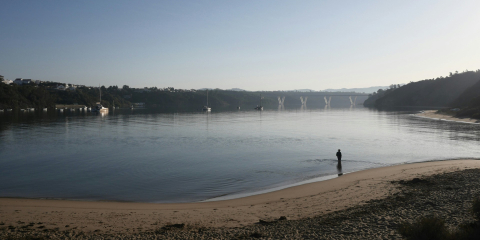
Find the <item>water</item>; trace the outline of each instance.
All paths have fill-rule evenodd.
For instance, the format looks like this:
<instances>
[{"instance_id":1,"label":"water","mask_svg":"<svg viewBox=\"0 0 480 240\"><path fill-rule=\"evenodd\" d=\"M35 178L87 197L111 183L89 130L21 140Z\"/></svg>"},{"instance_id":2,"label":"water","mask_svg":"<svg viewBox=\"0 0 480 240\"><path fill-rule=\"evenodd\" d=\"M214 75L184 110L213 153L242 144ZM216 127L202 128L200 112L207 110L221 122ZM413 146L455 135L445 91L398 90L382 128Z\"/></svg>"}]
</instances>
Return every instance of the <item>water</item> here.
<instances>
[{"instance_id":1,"label":"water","mask_svg":"<svg viewBox=\"0 0 480 240\"><path fill-rule=\"evenodd\" d=\"M411 111L383 112L358 107L354 108L293 110L237 111L212 112L156 113L145 110L119 111L103 116L87 113L0 113L0 197L57 198L83 200L104 200L150 202L190 202L241 196L309 181L337 176L335 151L342 149L343 173L402 163L455 158L474 158L479 156L480 125L431 120L412 116Z\"/></svg>"}]
</instances>

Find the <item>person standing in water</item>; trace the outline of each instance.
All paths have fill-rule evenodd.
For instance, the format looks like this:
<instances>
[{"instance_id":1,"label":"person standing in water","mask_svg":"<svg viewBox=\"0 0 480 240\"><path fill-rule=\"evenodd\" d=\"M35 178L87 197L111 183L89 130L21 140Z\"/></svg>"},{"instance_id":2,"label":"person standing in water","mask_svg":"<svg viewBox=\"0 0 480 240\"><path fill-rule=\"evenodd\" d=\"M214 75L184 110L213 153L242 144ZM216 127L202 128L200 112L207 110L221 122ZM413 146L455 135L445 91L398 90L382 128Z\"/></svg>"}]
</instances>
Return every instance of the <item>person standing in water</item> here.
<instances>
[{"instance_id":1,"label":"person standing in water","mask_svg":"<svg viewBox=\"0 0 480 240\"><path fill-rule=\"evenodd\" d=\"M342 168L341 160L342 156L341 150L339 148L338 151L336 154L338 161L337 168L338 172L338 176L339 176L343 175Z\"/></svg>"}]
</instances>

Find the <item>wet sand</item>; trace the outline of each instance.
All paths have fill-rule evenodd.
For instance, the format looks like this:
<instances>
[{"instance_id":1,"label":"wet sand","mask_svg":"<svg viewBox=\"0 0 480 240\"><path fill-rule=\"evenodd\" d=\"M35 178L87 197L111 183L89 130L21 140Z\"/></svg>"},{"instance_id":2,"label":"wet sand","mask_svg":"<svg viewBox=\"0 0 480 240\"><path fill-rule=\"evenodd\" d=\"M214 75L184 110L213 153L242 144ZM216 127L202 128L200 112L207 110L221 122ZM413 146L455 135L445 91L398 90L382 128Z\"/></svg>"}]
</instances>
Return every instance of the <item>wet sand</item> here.
<instances>
[{"instance_id":1,"label":"wet sand","mask_svg":"<svg viewBox=\"0 0 480 240\"><path fill-rule=\"evenodd\" d=\"M398 165L372 169L346 174L334 179L302 185L264 194L225 201L171 204L109 202L99 202L35 199L0 198L0 226L5 231L7 227L19 229L29 224L31 229L42 231L77 231L107 234L128 234L153 231L170 224L184 224L190 228L203 228L240 227L258 223L260 219L266 221L272 221L284 216L289 220L295 220L316 217L353 207L363 205L370 201L385 198L399 193L399 189L390 182L474 168L480 168L480 161L471 159L460 160L438 161Z\"/></svg>"},{"instance_id":2,"label":"wet sand","mask_svg":"<svg viewBox=\"0 0 480 240\"><path fill-rule=\"evenodd\" d=\"M416 116L434 119L438 120L451 121L461 122L470 123L480 123L480 120L478 119L466 118L458 118L450 115L438 113L437 112L436 110L427 110L420 113L416 114Z\"/></svg>"}]
</instances>

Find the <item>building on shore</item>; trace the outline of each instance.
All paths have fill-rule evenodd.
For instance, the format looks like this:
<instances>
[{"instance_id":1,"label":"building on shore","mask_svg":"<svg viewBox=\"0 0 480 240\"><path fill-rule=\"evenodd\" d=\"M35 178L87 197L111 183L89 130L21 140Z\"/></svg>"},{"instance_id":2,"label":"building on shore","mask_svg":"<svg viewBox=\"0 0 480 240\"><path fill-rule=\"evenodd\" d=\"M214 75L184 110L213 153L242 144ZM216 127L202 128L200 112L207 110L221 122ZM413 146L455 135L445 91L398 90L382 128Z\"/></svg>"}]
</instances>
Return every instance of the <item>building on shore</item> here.
<instances>
[{"instance_id":1,"label":"building on shore","mask_svg":"<svg viewBox=\"0 0 480 240\"><path fill-rule=\"evenodd\" d=\"M8 85L13 84L13 81L11 80L5 79L7 80L3 80L0 82L4 82L3 83Z\"/></svg>"},{"instance_id":2,"label":"building on shore","mask_svg":"<svg viewBox=\"0 0 480 240\"><path fill-rule=\"evenodd\" d=\"M23 83L23 78L17 78L12 82L18 85L22 85Z\"/></svg>"},{"instance_id":3,"label":"building on shore","mask_svg":"<svg viewBox=\"0 0 480 240\"><path fill-rule=\"evenodd\" d=\"M1 82L8 85L13 83L13 81L11 80L5 79L4 76L0 75L0 82Z\"/></svg>"}]
</instances>

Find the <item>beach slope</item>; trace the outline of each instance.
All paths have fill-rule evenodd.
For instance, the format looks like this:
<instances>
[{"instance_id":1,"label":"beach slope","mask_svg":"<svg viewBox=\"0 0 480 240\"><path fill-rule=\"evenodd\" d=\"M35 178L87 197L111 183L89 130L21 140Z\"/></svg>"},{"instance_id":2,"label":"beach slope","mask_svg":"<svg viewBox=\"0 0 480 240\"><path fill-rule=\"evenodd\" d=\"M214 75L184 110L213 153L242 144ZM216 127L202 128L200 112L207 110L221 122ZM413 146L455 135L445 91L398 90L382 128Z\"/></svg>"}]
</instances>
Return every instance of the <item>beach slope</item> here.
<instances>
[{"instance_id":1,"label":"beach slope","mask_svg":"<svg viewBox=\"0 0 480 240\"><path fill-rule=\"evenodd\" d=\"M266 221L276 220L283 216L290 220L303 219L322 215L356 206L362 205L372 200L381 199L394 194L399 191L391 182L474 168L480 168L480 161L471 159L438 161L407 164L371 169L347 174L334 179L297 186L273 192L231 200L208 202L171 204L77 201L36 199L0 198L0 218L4 227L21 228L28 224L34 229L59 231L68 230L89 232L114 233L134 233L151 231L170 224L184 224L192 228L215 227L238 227L258 223L260 219Z\"/></svg>"}]
</instances>

